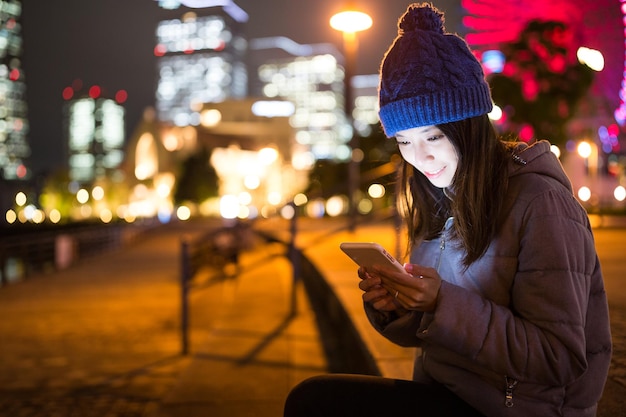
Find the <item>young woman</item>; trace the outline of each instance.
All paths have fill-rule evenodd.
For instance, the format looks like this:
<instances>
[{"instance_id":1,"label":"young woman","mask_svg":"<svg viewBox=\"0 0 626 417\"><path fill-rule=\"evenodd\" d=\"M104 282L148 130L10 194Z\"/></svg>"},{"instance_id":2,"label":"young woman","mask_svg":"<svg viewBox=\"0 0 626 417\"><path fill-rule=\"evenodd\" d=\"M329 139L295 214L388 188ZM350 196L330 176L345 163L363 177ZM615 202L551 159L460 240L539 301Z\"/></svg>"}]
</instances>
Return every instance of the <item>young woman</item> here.
<instances>
[{"instance_id":1,"label":"young woman","mask_svg":"<svg viewBox=\"0 0 626 417\"><path fill-rule=\"evenodd\" d=\"M373 326L383 335L399 345L418 347L412 382L365 376L327 375L304 381L291 392L285 406L285 416L377 416L398 413L428 416L594 416L608 372L611 350L608 310L601 271L587 214L573 196L571 185L548 142L540 141L532 145L499 141L487 115L493 106L482 68L462 39L443 30L443 15L429 3L411 5L399 22L399 34L381 64L379 98L381 123L388 137L395 137L404 162L400 175L402 190L399 198L409 233L411 256L404 273L382 268L358 269L365 311Z\"/></svg>"}]
</instances>

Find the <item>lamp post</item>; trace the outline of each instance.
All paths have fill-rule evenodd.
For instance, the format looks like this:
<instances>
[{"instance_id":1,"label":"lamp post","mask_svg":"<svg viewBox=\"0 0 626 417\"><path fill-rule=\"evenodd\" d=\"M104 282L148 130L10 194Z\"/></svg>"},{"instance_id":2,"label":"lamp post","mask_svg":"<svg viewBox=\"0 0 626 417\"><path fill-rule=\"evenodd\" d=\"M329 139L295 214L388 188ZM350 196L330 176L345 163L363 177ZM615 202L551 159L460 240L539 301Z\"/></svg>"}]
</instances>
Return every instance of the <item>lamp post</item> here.
<instances>
[{"instance_id":1,"label":"lamp post","mask_svg":"<svg viewBox=\"0 0 626 417\"><path fill-rule=\"evenodd\" d=\"M350 126L351 132L350 146L351 154L348 169L349 231L355 230L356 220L356 195L360 179L359 173L361 156L356 154L354 150L359 149L359 142L358 137L355 132L352 113L354 100L353 91L351 84L351 80L355 72L358 43L356 32L368 29L372 26L372 20L370 16L365 13L350 9L333 15L330 20L330 26L334 29L343 32L343 49L345 62L344 67L344 107L346 118Z\"/></svg>"}]
</instances>

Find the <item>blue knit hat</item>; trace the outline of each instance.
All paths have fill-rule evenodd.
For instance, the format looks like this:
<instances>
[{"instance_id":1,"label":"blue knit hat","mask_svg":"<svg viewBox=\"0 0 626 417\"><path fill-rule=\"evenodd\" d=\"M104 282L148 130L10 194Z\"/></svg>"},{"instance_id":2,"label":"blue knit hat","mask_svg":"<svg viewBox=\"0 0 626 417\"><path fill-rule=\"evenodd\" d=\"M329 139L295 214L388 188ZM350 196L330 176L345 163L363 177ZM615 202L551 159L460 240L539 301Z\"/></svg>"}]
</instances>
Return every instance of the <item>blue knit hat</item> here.
<instances>
[{"instance_id":1,"label":"blue knit hat","mask_svg":"<svg viewBox=\"0 0 626 417\"><path fill-rule=\"evenodd\" d=\"M380 69L379 102L379 118L387 137L393 137L399 131L416 127L441 124L460 120L489 113L493 107L489 87L485 79L481 65L470 50L466 42L458 36L444 31L444 15L430 3L414 4L410 5L398 24L398 35L384 57Z\"/></svg>"}]
</instances>

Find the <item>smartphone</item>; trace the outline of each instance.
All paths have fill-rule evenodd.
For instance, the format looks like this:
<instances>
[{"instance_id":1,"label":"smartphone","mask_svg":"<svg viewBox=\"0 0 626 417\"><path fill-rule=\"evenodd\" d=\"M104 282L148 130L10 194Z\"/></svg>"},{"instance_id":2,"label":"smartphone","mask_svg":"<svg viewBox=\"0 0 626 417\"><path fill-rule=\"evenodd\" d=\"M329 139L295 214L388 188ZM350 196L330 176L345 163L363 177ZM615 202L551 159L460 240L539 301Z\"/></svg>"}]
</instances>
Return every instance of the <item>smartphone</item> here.
<instances>
[{"instance_id":1,"label":"smartphone","mask_svg":"<svg viewBox=\"0 0 626 417\"><path fill-rule=\"evenodd\" d=\"M344 242L340 244L340 249L356 263L357 265L365 267L371 267L375 265L386 266L384 265L390 266L402 272L406 272L402 264L398 261L378 243L368 242Z\"/></svg>"}]
</instances>

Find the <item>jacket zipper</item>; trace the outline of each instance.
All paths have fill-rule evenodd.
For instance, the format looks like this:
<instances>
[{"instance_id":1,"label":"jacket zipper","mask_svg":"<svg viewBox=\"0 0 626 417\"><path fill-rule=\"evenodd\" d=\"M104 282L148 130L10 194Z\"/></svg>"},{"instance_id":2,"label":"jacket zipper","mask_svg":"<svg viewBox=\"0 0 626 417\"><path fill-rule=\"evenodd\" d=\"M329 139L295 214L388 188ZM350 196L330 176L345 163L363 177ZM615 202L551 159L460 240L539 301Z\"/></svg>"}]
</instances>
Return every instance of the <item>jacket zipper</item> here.
<instances>
[{"instance_id":1,"label":"jacket zipper","mask_svg":"<svg viewBox=\"0 0 626 417\"><path fill-rule=\"evenodd\" d=\"M505 376L505 382L506 386L505 395L505 405L508 409L509 408L513 407L514 403L513 402L513 391L518 383L518 381L514 379L507 376Z\"/></svg>"},{"instance_id":2,"label":"jacket zipper","mask_svg":"<svg viewBox=\"0 0 626 417\"><path fill-rule=\"evenodd\" d=\"M451 226L451 222L453 222L453 217L449 217L446 221L443 228L441 232L440 245L439 244L440 251L439 258L437 262L436 269L437 272L439 272L441 263L442 262L443 254L444 251L446 246L446 230Z\"/></svg>"},{"instance_id":3,"label":"jacket zipper","mask_svg":"<svg viewBox=\"0 0 626 417\"><path fill-rule=\"evenodd\" d=\"M436 270L437 272L439 271L443 256L443 251L444 253L446 243L445 238L445 233L442 233L442 235L440 241L440 246L439 244L440 251L439 258L436 266Z\"/></svg>"}]
</instances>

